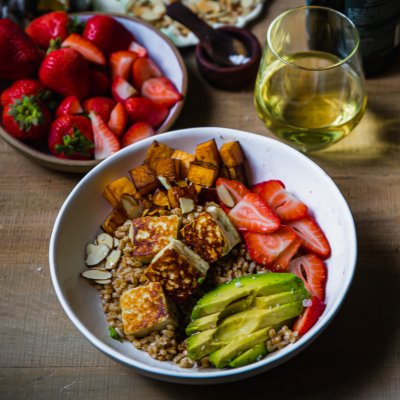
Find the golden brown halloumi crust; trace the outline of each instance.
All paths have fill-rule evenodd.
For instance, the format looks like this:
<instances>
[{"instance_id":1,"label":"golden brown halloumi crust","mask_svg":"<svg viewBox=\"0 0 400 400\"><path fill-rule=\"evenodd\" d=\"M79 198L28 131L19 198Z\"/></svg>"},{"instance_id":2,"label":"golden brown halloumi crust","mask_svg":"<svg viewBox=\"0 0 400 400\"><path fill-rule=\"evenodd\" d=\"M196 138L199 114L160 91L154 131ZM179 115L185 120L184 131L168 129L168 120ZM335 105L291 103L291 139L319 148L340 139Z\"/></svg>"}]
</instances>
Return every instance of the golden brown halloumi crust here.
<instances>
[{"instance_id":1,"label":"golden brown halloumi crust","mask_svg":"<svg viewBox=\"0 0 400 400\"><path fill-rule=\"evenodd\" d=\"M180 231L184 242L196 252L201 257L208 262L215 262L224 254L225 246L225 239L219 225L214 220L211 214L207 212L203 212L193 222L187 225Z\"/></svg>"},{"instance_id":2,"label":"golden brown halloumi crust","mask_svg":"<svg viewBox=\"0 0 400 400\"><path fill-rule=\"evenodd\" d=\"M167 300L163 292L161 284L157 282L152 282L144 286L140 286L123 292L120 299L120 305L122 312L122 316L123 326L125 334L136 336L143 336L149 333L150 331L163 329L168 324L175 324L175 319L168 306Z\"/></svg>"},{"instance_id":3,"label":"golden brown halloumi crust","mask_svg":"<svg viewBox=\"0 0 400 400\"><path fill-rule=\"evenodd\" d=\"M133 241L133 256L143 262L150 263L154 256L169 243L170 239L176 239L178 235L180 224L180 218L175 215L168 215L170 216L150 217L141 217L132 220L134 232Z\"/></svg>"}]
</instances>

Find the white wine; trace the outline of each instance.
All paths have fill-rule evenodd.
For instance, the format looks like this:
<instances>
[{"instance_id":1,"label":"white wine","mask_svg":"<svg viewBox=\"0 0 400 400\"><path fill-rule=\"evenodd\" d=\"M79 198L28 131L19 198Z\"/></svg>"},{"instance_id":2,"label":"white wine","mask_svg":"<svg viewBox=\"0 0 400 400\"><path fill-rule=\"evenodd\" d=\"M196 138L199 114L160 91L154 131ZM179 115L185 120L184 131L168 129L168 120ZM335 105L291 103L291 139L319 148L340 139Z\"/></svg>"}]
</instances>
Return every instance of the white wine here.
<instances>
[{"instance_id":1,"label":"white wine","mask_svg":"<svg viewBox=\"0 0 400 400\"><path fill-rule=\"evenodd\" d=\"M347 63L340 64L340 59L326 52L307 51L292 55L288 60L289 65L275 58L269 65L264 59L264 64L260 68L255 87L255 104L259 117L264 121L265 125L281 138L289 142L302 151L318 150L336 142L347 135L357 124L364 113L366 105L366 98L362 77Z\"/></svg>"}]
</instances>

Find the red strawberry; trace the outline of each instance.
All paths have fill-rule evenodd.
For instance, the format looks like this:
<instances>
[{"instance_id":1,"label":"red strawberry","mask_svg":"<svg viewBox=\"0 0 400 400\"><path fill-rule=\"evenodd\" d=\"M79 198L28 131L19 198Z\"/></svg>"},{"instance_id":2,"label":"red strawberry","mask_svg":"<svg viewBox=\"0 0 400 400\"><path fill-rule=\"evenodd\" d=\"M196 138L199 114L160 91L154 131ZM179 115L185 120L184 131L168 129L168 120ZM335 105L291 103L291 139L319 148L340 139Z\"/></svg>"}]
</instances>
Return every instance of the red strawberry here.
<instances>
[{"instance_id":1,"label":"red strawberry","mask_svg":"<svg viewBox=\"0 0 400 400\"><path fill-rule=\"evenodd\" d=\"M97 70L91 67L89 72L90 78L90 96L108 96L111 92L111 82L106 72Z\"/></svg>"},{"instance_id":2,"label":"red strawberry","mask_svg":"<svg viewBox=\"0 0 400 400\"><path fill-rule=\"evenodd\" d=\"M249 233L244 233L244 238L246 245L246 247L252 259L259 264L266 266L268 266L276 260L288 247L292 243L297 239L296 233L290 228L286 226L281 226L279 230L269 234Z\"/></svg>"},{"instance_id":3,"label":"red strawberry","mask_svg":"<svg viewBox=\"0 0 400 400\"><path fill-rule=\"evenodd\" d=\"M87 97L90 88L89 79L89 70L87 62L83 56L75 50L68 48L64 48L52 51L46 56L39 69L39 81L45 86L64 96L75 96L81 100Z\"/></svg>"},{"instance_id":4,"label":"red strawberry","mask_svg":"<svg viewBox=\"0 0 400 400\"><path fill-rule=\"evenodd\" d=\"M43 138L47 135L51 120L51 115L45 106L34 96L22 96L22 98L14 100L14 102L9 104L4 108L2 116L2 123L5 130L11 135L21 140L39 140Z\"/></svg>"},{"instance_id":5,"label":"red strawberry","mask_svg":"<svg viewBox=\"0 0 400 400\"><path fill-rule=\"evenodd\" d=\"M113 80L112 85L112 94L115 99L120 102L122 102L138 94L137 90L127 81L123 78L119 76L118 76Z\"/></svg>"},{"instance_id":6,"label":"red strawberry","mask_svg":"<svg viewBox=\"0 0 400 400\"><path fill-rule=\"evenodd\" d=\"M286 271L288 268L290 262L294 255L296 254L299 249L302 242L302 241L298 236L274 261L271 266L270 269L274 271Z\"/></svg>"},{"instance_id":7,"label":"red strawberry","mask_svg":"<svg viewBox=\"0 0 400 400\"><path fill-rule=\"evenodd\" d=\"M9 79L24 79L35 76L42 57L36 46L30 37L16 24L8 18L2 18L0 22L0 78Z\"/></svg>"},{"instance_id":8,"label":"red strawberry","mask_svg":"<svg viewBox=\"0 0 400 400\"><path fill-rule=\"evenodd\" d=\"M216 182L216 187L223 185L229 192L232 196L235 201L235 203L237 203L250 191L240 182L235 180L231 180L224 178L218 178Z\"/></svg>"},{"instance_id":9,"label":"red strawberry","mask_svg":"<svg viewBox=\"0 0 400 400\"><path fill-rule=\"evenodd\" d=\"M278 180L265 181L254 186L251 190L261 195L263 199L274 211L280 218L284 222L296 220L306 217L308 211L307 206L300 201L293 195L286 191L284 184Z\"/></svg>"},{"instance_id":10,"label":"red strawberry","mask_svg":"<svg viewBox=\"0 0 400 400\"><path fill-rule=\"evenodd\" d=\"M110 117L108 123L109 128L119 137L120 136L124 133L127 123L128 117L122 103L118 102L115 106L111 112Z\"/></svg>"},{"instance_id":11,"label":"red strawberry","mask_svg":"<svg viewBox=\"0 0 400 400\"><path fill-rule=\"evenodd\" d=\"M299 257L291 261L289 265L290 271L292 272L302 279L306 288L312 296L317 296L320 300L325 301L325 290L327 278L327 270L325 265L323 261L313 254L307 254L307 255Z\"/></svg>"},{"instance_id":12,"label":"red strawberry","mask_svg":"<svg viewBox=\"0 0 400 400\"><path fill-rule=\"evenodd\" d=\"M59 105L56 111L56 117L58 118L62 116L69 115L75 115L83 113L84 111L77 97L75 96L69 96L65 98L64 98L60 104Z\"/></svg>"},{"instance_id":13,"label":"red strawberry","mask_svg":"<svg viewBox=\"0 0 400 400\"><path fill-rule=\"evenodd\" d=\"M303 240L302 247L316 254L322 258L325 259L329 257L331 253L331 249L328 241L325 235L316 222L312 217L308 217L300 220L289 223L288 225L291 226L302 239Z\"/></svg>"},{"instance_id":14,"label":"red strawberry","mask_svg":"<svg viewBox=\"0 0 400 400\"><path fill-rule=\"evenodd\" d=\"M138 57L136 53L129 51L120 51L111 54L110 59L111 77L114 78L118 76L122 77L123 79L128 80L130 76L130 73L133 63L136 59Z\"/></svg>"},{"instance_id":15,"label":"red strawberry","mask_svg":"<svg viewBox=\"0 0 400 400\"><path fill-rule=\"evenodd\" d=\"M88 118L81 116L75 116L65 115L53 121L48 138L48 148L52 154L60 158L69 159L84 160L93 158L94 150L93 137L93 133L90 120Z\"/></svg>"},{"instance_id":16,"label":"red strawberry","mask_svg":"<svg viewBox=\"0 0 400 400\"><path fill-rule=\"evenodd\" d=\"M136 88L141 89L144 82L149 79L162 76L162 72L152 60L148 58L139 58L133 63L132 72L132 76L133 82Z\"/></svg>"},{"instance_id":17,"label":"red strawberry","mask_svg":"<svg viewBox=\"0 0 400 400\"><path fill-rule=\"evenodd\" d=\"M154 130L151 126L144 122L137 122L129 128L121 140L122 147L125 147L129 145L149 137L155 134Z\"/></svg>"},{"instance_id":18,"label":"red strawberry","mask_svg":"<svg viewBox=\"0 0 400 400\"><path fill-rule=\"evenodd\" d=\"M298 317L293 326L292 330L298 332L299 335L303 335L311 329L319 319L323 313L326 307L324 303L317 297L312 297L311 301L311 305L305 309L304 313Z\"/></svg>"},{"instance_id":19,"label":"red strawberry","mask_svg":"<svg viewBox=\"0 0 400 400\"><path fill-rule=\"evenodd\" d=\"M115 135L108 127L104 121L100 116L93 112L90 112L89 116L91 120L94 138L95 150L95 159L101 160L106 158L117 152L121 147L117 137Z\"/></svg>"},{"instance_id":20,"label":"red strawberry","mask_svg":"<svg viewBox=\"0 0 400 400\"><path fill-rule=\"evenodd\" d=\"M138 57L147 57L148 54L147 49L137 43L138 42L132 41L129 46L128 50L137 54Z\"/></svg>"},{"instance_id":21,"label":"red strawberry","mask_svg":"<svg viewBox=\"0 0 400 400\"><path fill-rule=\"evenodd\" d=\"M12 103L14 100L19 99L24 95L27 96L33 95L38 97L43 92L43 88L39 81L31 79L25 79L19 80L14 82L11 86L3 91L1 95L0 102L1 106L4 107L8 104Z\"/></svg>"},{"instance_id":22,"label":"red strawberry","mask_svg":"<svg viewBox=\"0 0 400 400\"><path fill-rule=\"evenodd\" d=\"M179 101L184 97L177 91L177 90L172 82L168 78L164 77L157 77L146 80L143 84L141 91L143 96L148 98L159 104L164 105L169 108L175 105Z\"/></svg>"},{"instance_id":23,"label":"red strawberry","mask_svg":"<svg viewBox=\"0 0 400 400\"><path fill-rule=\"evenodd\" d=\"M99 115L104 121L108 121L110 117L112 111L116 103L113 99L105 97L95 97L89 99L84 102L84 108L87 113L94 112Z\"/></svg>"},{"instance_id":24,"label":"red strawberry","mask_svg":"<svg viewBox=\"0 0 400 400\"><path fill-rule=\"evenodd\" d=\"M230 219L238 230L259 233L269 233L277 230L280 225L280 220L261 198L258 194L249 192L245 195L242 200L233 207L229 213L229 217Z\"/></svg>"},{"instance_id":25,"label":"red strawberry","mask_svg":"<svg viewBox=\"0 0 400 400\"><path fill-rule=\"evenodd\" d=\"M92 42L75 33L73 33L66 38L63 42L61 47L67 47L71 48L75 50L79 53L88 61L102 66L106 66L106 60L104 55L99 48L95 46Z\"/></svg>"},{"instance_id":26,"label":"red strawberry","mask_svg":"<svg viewBox=\"0 0 400 400\"><path fill-rule=\"evenodd\" d=\"M126 28L115 19L106 15L95 15L87 21L83 34L84 38L92 42L104 53L108 55L114 52L127 49L134 37Z\"/></svg>"},{"instance_id":27,"label":"red strawberry","mask_svg":"<svg viewBox=\"0 0 400 400\"><path fill-rule=\"evenodd\" d=\"M134 122L142 121L147 123L154 128L159 127L167 117L169 113L168 108L159 105L146 98L140 97L132 97L124 102L124 106L130 119Z\"/></svg>"},{"instance_id":28,"label":"red strawberry","mask_svg":"<svg viewBox=\"0 0 400 400\"><path fill-rule=\"evenodd\" d=\"M60 38L62 41L67 38L69 31L69 19L67 13L63 11L54 11L41 16L35 19L27 26L25 30L28 35L32 38L36 45L44 49L48 48L50 44L50 40L53 39Z\"/></svg>"}]
</instances>

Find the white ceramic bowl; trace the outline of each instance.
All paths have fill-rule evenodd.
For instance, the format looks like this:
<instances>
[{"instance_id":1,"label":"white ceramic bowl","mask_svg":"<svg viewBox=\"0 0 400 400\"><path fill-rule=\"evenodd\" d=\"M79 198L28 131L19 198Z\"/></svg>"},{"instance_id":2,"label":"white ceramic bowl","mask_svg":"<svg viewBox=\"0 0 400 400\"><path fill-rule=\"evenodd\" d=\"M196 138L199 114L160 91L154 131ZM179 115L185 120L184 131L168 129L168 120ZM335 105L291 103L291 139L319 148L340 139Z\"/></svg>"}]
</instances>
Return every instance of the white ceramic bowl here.
<instances>
[{"instance_id":1,"label":"white ceramic bowl","mask_svg":"<svg viewBox=\"0 0 400 400\"><path fill-rule=\"evenodd\" d=\"M102 197L104 186L114 179L127 174L128 169L140 164L144 158L146 149L154 138L147 139L124 149L103 162L87 174L73 190L63 205L56 220L50 242L49 258L52 280L58 297L66 313L81 333L97 348L114 359L134 368L143 374L163 380L184 383L213 383L233 381L254 375L277 366L297 354L315 339L329 323L338 310L348 290L354 273L356 260L356 235L352 215L346 202L336 185L322 169L304 155L288 146L270 138L231 129L206 127L180 130L160 135L156 139L173 147L192 152L196 144L214 137L219 145L226 141L239 140L248 159L247 169L250 180L254 183L269 179L281 179L290 191L307 204L330 241L333 254L327 262L328 278L326 297L326 310L316 325L297 342L253 364L235 369L182 369L171 363L153 360L147 353L137 350L129 343L121 343L109 337L105 318L98 293L89 283L80 277L80 273L86 269L83 262L85 245L94 239L104 218L110 211L110 207Z\"/></svg>"}]
</instances>

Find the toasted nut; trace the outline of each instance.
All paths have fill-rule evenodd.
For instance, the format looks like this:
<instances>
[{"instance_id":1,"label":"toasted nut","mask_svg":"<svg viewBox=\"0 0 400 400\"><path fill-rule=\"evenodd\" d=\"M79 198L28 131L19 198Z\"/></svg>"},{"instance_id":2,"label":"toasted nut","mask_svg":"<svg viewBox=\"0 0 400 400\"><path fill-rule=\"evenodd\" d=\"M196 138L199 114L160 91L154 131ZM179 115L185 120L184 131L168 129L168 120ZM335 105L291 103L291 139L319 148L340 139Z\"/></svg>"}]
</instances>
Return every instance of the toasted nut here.
<instances>
[{"instance_id":1,"label":"toasted nut","mask_svg":"<svg viewBox=\"0 0 400 400\"><path fill-rule=\"evenodd\" d=\"M133 226L132 221L129 221L130 223L128 234L128 238L129 238L133 246L134 236L134 230Z\"/></svg>"},{"instance_id":2,"label":"toasted nut","mask_svg":"<svg viewBox=\"0 0 400 400\"><path fill-rule=\"evenodd\" d=\"M168 181L164 176L158 176L158 179L165 189L169 190L171 187L171 186Z\"/></svg>"},{"instance_id":3,"label":"toasted nut","mask_svg":"<svg viewBox=\"0 0 400 400\"><path fill-rule=\"evenodd\" d=\"M129 218L136 218L140 216L143 210L143 206L138 204L136 200L131 196L129 195L125 194L121 196L121 202L124 210L126 214Z\"/></svg>"},{"instance_id":4,"label":"toasted nut","mask_svg":"<svg viewBox=\"0 0 400 400\"><path fill-rule=\"evenodd\" d=\"M106 259L105 265L105 269L110 269L114 268L117 264L121 256L121 251L119 250L112 250L111 252Z\"/></svg>"},{"instance_id":5,"label":"toasted nut","mask_svg":"<svg viewBox=\"0 0 400 400\"><path fill-rule=\"evenodd\" d=\"M195 207L195 201L194 203L193 199L187 198L179 198L180 207L182 211L183 214L189 213L189 212L193 211Z\"/></svg>"},{"instance_id":6,"label":"toasted nut","mask_svg":"<svg viewBox=\"0 0 400 400\"><path fill-rule=\"evenodd\" d=\"M112 276L110 272L108 271L96 269L89 269L91 270L84 271L82 274L82 276L88 279L95 280L101 280L110 279Z\"/></svg>"},{"instance_id":7,"label":"toasted nut","mask_svg":"<svg viewBox=\"0 0 400 400\"><path fill-rule=\"evenodd\" d=\"M111 283L111 279L104 279L102 280L95 280L96 283L101 284L107 284Z\"/></svg>"},{"instance_id":8,"label":"toasted nut","mask_svg":"<svg viewBox=\"0 0 400 400\"><path fill-rule=\"evenodd\" d=\"M97 244L104 244L110 248L110 250L113 246L113 237L106 233L102 233L97 236L96 241Z\"/></svg>"},{"instance_id":9,"label":"toasted nut","mask_svg":"<svg viewBox=\"0 0 400 400\"><path fill-rule=\"evenodd\" d=\"M118 248L120 242L118 238L114 238L113 241L113 246L114 248Z\"/></svg>"},{"instance_id":10,"label":"toasted nut","mask_svg":"<svg viewBox=\"0 0 400 400\"><path fill-rule=\"evenodd\" d=\"M110 251L110 249L107 245L103 244L96 245L91 243L87 245L86 250L87 257L85 262L87 266L94 266L98 264L106 258Z\"/></svg>"},{"instance_id":11,"label":"toasted nut","mask_svg":"<svg viewBox=\"0 0 400 400\"><path fill-rule=\"evenodd\" d=\"M234 207L235 203L230 193L224 185L219 185L216 190L219 198L226 206L230 208Z\"/></svg>"}]
</instances>

